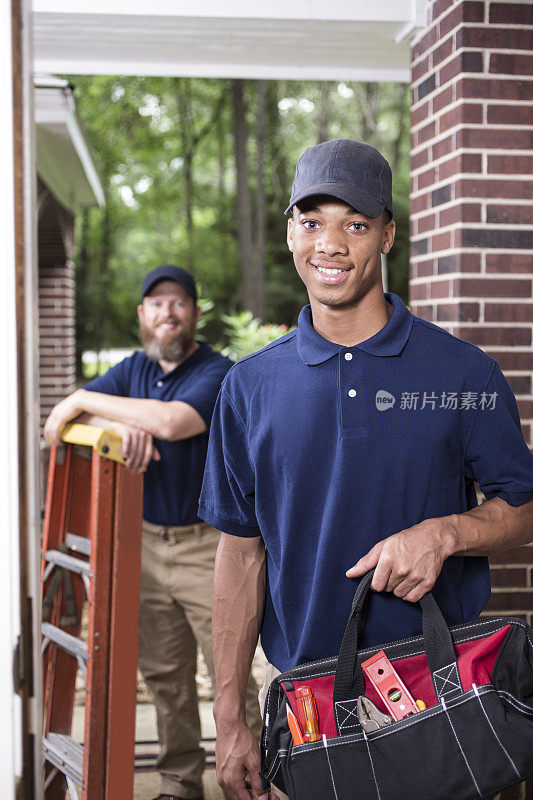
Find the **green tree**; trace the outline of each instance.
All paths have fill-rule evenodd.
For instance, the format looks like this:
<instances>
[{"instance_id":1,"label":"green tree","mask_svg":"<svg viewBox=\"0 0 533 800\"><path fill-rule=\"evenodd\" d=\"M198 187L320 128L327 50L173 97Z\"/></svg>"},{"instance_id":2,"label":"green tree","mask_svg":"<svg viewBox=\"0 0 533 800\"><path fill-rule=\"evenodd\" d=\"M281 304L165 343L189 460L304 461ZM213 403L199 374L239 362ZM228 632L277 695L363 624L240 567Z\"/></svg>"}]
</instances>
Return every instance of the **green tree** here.
<instances>
[{"instance_id":1,"label":"green tree","mask_svg":"<svg viewBox=\"0 0 533 800\"><path fill-rule=\"evenodd\" d=\"M192 269L214 307L202 331L212 341L223 341L226 329L223 317L247 309L264 322L293 325L307 298L286 245L286 219L282 213L288 202L295 163L302 151L324 137L363 138L380 148L393 167L397 242L388 259L388 287L408 300L408 264L409 97L405 85L291 81L247 81L240 83L240 104L236 128L235 81L188 78L87 76L71 77L80 114L105 188L106 207L84 211L77 220L77 333L79 350L135 345L137 338L136 308L142 279L148 270L161 263L177 263ZM243 267L243 226L248 226L246 263ZM248 266L251 279L245 292L244 271Z\"/></svg>"}]
</instances>

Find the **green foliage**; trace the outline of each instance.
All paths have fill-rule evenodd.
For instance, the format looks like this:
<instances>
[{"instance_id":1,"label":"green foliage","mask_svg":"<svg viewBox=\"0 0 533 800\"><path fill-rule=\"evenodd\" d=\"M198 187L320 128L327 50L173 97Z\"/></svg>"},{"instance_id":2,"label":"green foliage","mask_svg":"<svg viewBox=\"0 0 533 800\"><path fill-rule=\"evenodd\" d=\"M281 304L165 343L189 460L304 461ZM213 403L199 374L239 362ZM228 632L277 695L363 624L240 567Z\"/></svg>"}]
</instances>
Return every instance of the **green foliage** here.
<instances>
[{"instance_id":1,"label":"green foliage","mask_svg":"<svg viewBox=\"0 0 533 800\"><path fill-rule=\"evenodd\" d=\"M253 317L251 311L241 311L229 315L223 314L221 318L224 325L224 340L227 345L219 344L214 347L235 362L246 356L257 351L294 329L285 325L265 324ZM116 352L108 354L104 353L108 357L91 360L85 360L82 367L82 377L87 380L106 373L109 368L122 359L123 354ZM202 309L202 313L197 329L200 339L207 323L214 310L214 305L213 301L200 297L198 303ZM110 360L110 356L115 358Z\"/></svg>"},{"instance_id":2,"label":"green foliage","mask_svg":"<svg viewBox=\"0 0 533 800\"><path fill-rule=\"evenodd\" d=\"M98 376L104 375L114 364L119 362L114 362L103 360L100 360L89 363L83 363L82 370L82 378L85 380L90 380Z\"/></svg>"},{"instance_id":3,"label":"green foliage","mask_svg":"<svg viewBox=\"0 0 533 800\"><path fill-rule=\"evenodd\" d=\"M202 287L199 283L197 286L198 295L198 306L200 306L202 313L197 325L197 330L201 339L203 335L202 332L210 325L215 317L215 303L212 301L202 296Z\"/></svg>"},{"instance_id":4,"label":"green foliage","mask_svg":"<svg viewBox=\"0 0 533 800\"><path fill-rule=\"evenodd\" d=\"M234 361L238 360L263 348L276 339L293 330L285 325L265 324L253 317L251 311L243 311L228 315L223 315L222 319L226 326L226 336L229 341L228 345L222 349L222 353Z\"/></svg>"},{"instance_id":5,"label":"green foliage","mask_svg":"<svg viewBox=\"0 0 533 800\"><path fill-rule=\"evenodd\" d=\"M237 320L242 304L236 202L236 181L232 123L231 81L225 80L155 77L68 76L75 87L76 102L104 187L107 206L86 211L77 219L77 341L80 355L83 350L134 346L138 344L136 308L144 275L160 263L176 263L192 270L209 298L201 323L201 334L211 341L227 344L235 329L224 318ZM395 178L394 193L398 240L388 259L389 288L407 300L408 268L409 97L406 86L387 84L329 83L294 81L269 81L267 85L264 158L266 319L275 324L293 325L307 297L286 245L286 219L282 213L288 201L296 161L304 149L325 137L361 138L377 146L391 162ZM256 214L257 199L258 83L249 80L244 84L247 107L249 178L255 228L262 224ZM249 321L246 335L260 347L262 326Z\"/></svg>"}]
</instances>

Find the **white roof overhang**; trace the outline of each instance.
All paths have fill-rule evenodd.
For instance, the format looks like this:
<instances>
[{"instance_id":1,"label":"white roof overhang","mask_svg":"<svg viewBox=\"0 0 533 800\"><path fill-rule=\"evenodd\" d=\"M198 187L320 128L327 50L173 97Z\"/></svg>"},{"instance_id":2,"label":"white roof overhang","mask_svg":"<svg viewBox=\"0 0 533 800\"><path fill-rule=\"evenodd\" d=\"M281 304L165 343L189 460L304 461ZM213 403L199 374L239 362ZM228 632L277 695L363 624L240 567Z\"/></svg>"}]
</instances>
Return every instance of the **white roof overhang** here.
<instances>
[{"instance_id":1,"label":"white roof overhang","mask_svg":"<svg viewBox=\"0 0 533 800\"><path fill-rule=\"evenodd\" d=\"M247 0L199 0L194 4L187 0L152 0L148 3L137 0L92 0L91 4L74 0L33 0L35 70L55 73L152 75L331 80L409 81L410 37L426 24L427 0L382 0L372 3L367 0L291 0L271 0L267 3Z\"/></svg>"},{"instance_id":2,"label":"white roof overhang","mask_svg":"<svg viewBox=\"0 0 533 800\"><path fill-rule=\"evenodd\" d=\"M36 131L36 160L38 173L50 191L63 206L74 214L84 208L105 205L104 193L98 174L79 124L71 89L67 81L50 76L36 76L34 83L34 108Z\"/></svg>"}]
</instances>

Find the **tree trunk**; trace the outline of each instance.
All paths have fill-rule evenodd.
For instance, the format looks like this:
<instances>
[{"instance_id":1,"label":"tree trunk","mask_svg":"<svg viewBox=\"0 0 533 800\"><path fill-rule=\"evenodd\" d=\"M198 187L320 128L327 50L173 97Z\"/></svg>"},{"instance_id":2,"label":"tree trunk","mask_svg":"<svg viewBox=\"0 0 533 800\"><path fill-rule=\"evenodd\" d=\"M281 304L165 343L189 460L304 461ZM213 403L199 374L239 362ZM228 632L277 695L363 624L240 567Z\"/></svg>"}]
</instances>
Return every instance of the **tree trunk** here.
<instances>
[{"instance_id":1,"label":"tree trunk","mask_svg":"<svg viewBox=\"0 0 533 800\"><path fill-rule=\"evenodd\" d=\"M188 243L188 270L194 270L194 235L193 212L193 180L192 153L188 152L185 157L184 170L185 194L186 218L186 224Z\"/></svg>"},{"instance_id":2,"label":"tree trunk","mask_svg":"<svg viewBox=\"0 0 533 800\"><path fill-rule=\"evenodd\" d=\"M398 170L401 156L401 147L408 119L408 114L405 110L406 93L411 90L408 84L399 84L397 87L397 94L396 107L398 123L397 124L397 135L393 147L393 154L391 162L391 168L394 176Z\"/></svg>"},{"instance_id":3,"label":"tree trunk","mask_svg":"<svg viewBox=\"0 0 533 800\"><path fill-rule=\"evenodd\" d=\"M81 226L78 256L75 270L76 292L76 319L75 323L76 335L76 379L81 380L83 375L82 352L86 337L80 317L80 310L85 295L85 291L89 261L88 248L88 219L89 213L88 209L84 209L82 213Z\"/></svg>"},{"instance_id":4,"label":"tree trunk","mask_svg":"<svg viewBox=\"0 0 533 800\"><path fill-rule=\"evenodd\" d=\"M268 86L267 119L267 141L269 145L271 165L269 172L269 178L273 201L283 210L288 202L290 195L291 179L287 165L285 150L285 143L280 124L280 114L278 104L281 94L281 82L269 81Z\"/></svg>"},{"instance_id":5,"label":"tree trunk","mask_svg":"<svg viewBox=\"0 0 533 800\"><path fill-rule=\"evenodd\" d=\"M224 198L226 194L226 169L225 146L225 130L223 117L220 113L215 122L216 128L217 150L217 173L218 193L220 198Z\"/></svg>"},{"instance_id":6,"label":"tree trunk","mask_svg":"<svg viewBox=\"0 0 533 800\"><path fill-rule=\"evenodd\" d=\"M267 216L267 205L265 191L264 163L265 159L266 119L267 85L266 80L260 80L257 85L258 93L256 128L257 152L256 177L257 190L256 205L256 287L257 317L265 319L265 260Z\"/></svg>"},{"instance_id":7,"label":"tree trunk","mask_svg":"<svg viewBox=\"0 0 533 800\"><path fill-rule=\"evenodd\" d=\"M192 130L192 123L190 111L190 98L189 83L187 79L176 78L174 81L176 89L176 96L178 115L180 122L181 154L183 161L184 189L185 213L188 244L188 257L186 265L188 269L194 269L194 235L193 212L193 191L194 187L193 176L193 159L194 149L191 144Z\"/></svg>"},{"instance_id":8,"label":"tree trunk","mask_svg":"<svg viewBox=\"0 0 533 800\"><path fill-rule=\"evenodd\" d=\"M259 312L256 299L256 276L252 227L252 213L250 192L248 180L246 111L244 97L244 80L232 80L234 150L237 173L237 195L236 199L238 235L242 281L242 307L253 312L254 316Z\"/></svg>"},{"instance_id":9,"label":"tree trunk","mask_svg":"<svg viewBox=\"0 0 533 800\"><path fill-rule=\"evenodd\" d=\"M360 91L358 94L361 117L361 122L362 140L366 141L375 135L377 128L377 91L378 87L376 83L370 82L360 83Z\"/></svg>"},{"instance_id":10,"label":"tree trunk","mask_svg":"<svg viewBox=\"0 0 533 800\"><path fill-rule=\"evenodd\" d=\"M108 346L109 342L110 316L110 305L109 301L110 289L110 281L109 264L112 251L110 210L108 181L106 177L105 186L105 203L103 211L102 230L99 270L99 307L95 311L95 325L97 346L98 372L100 372L100 351Z\"/></svg>"},{"instance_id":11,"label":"tree trunk","mask_svg":"<svg viewBox=\"0 0 533 800\"><path fill-rule=\"evenodd\" d=\"M318 117L318 143L324 142L329 139L329 131L330 105L329 100L331 88L331 83L323 81L320 85L320 103Z\"/></svg>"}]
</instances>

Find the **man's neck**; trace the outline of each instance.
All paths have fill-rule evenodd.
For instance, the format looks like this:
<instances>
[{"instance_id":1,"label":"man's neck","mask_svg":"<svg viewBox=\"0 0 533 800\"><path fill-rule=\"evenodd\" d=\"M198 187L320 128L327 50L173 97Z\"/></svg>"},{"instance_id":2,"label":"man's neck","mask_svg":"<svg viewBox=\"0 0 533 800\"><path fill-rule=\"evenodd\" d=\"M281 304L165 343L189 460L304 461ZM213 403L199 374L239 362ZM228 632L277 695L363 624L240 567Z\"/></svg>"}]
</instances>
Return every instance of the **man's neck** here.
<instances>
[{"instance_id":1,"label":"man's neck","mask_svg":"<svg viewBox=\"0 0 533 800\"><path fill-rule=\"evenodd\" d=\"M180 360L176 362L169 362L161 359L158 362L164 374L166 374L170 372L183 363L198 349L199 345L198 341L193 341L193 342L186 352Z\"/></svg>"},{"instance_id":2,"label":"man's neck","mask_svg":"<svg viewBox=\"0 0 533 800\"><path fill-rule=\"evenodd\" d=\"M334 343L348 347L354 346L370 338L380 331L387 323L392 313L392 305L388 303L382 291L372 296L367 295L351 307L336 308L311 301L312 320L314 329L324 338Z\"/></svg>"}]
</instances>

